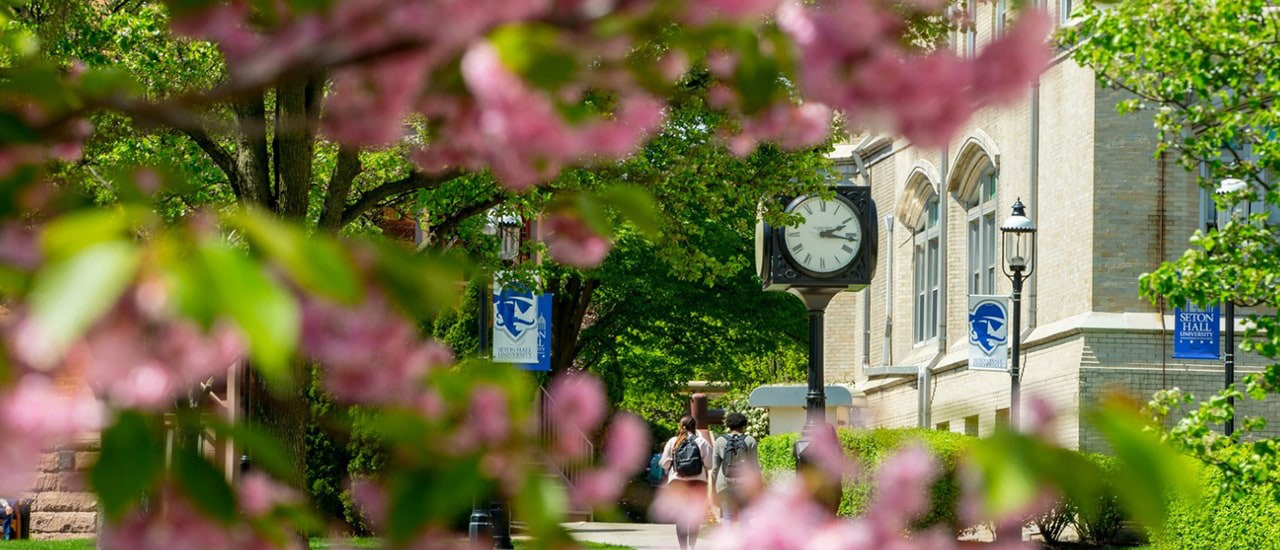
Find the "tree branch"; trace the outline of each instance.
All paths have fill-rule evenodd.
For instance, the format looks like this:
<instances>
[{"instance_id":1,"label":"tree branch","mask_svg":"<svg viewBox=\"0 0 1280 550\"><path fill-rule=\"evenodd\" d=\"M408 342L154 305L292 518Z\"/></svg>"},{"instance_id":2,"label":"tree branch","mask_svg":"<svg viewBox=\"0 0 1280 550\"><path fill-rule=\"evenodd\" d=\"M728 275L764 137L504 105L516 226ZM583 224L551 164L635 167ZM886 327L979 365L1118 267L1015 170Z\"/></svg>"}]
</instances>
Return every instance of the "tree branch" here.
<instances>
[{"instance_id":1,"label":"tree branch","mask_svg":"<svg viewBox=\"0 0 1280 550\"><path fill-rule=\"evenodd\" d=\"M236 198L243 200L247 195L247 191L244 186L236 165L235 157L218 143L205 131L201 128L192 126L192 127L176 128L187 136L201 148L226 176Z\"/></svg>"},{"instance_id":2,"label":"tree branch","mask_svg":"<svg viewBox=\"0 0 1280 550\"><path fill-rule=\"evenodd\" d=\"M340 226L344 226L366 211L391 198L422 189L436 188L445 183L462 175L461 171L453 170L430 176L415 170L404 178L391 182L385 183L364 193L352 204L342 212Z\"/></svg>"},{"instance_id":3,"label":"tree branch","mask_svg":"<svg viewBox=\"0 0 1280 550\"><path fill-rule=\"evenodd\" d=\"M429 229L430 233L435 234L443 234L453 230L462 222L474 215L484 212L497 205L503 202L506 198L503 194L499 193L492 197L483 201L468 206L457 211L442 221L438 224L433 224Z\"/></svg>"},{"instance_id":4,"label":"tree branch","mask_svg":"<svg viewBox=\"0 0 1280 550\"><path fill-rule=\"evenodd\" d=\"M334 170L327 185L324 206L319 222L319 226L322 230L334 232L341 228L343 211L354 180L362 170L359 155L359 150L353 147L344 146L339 149Z\"/></svg>"}]
</instances>

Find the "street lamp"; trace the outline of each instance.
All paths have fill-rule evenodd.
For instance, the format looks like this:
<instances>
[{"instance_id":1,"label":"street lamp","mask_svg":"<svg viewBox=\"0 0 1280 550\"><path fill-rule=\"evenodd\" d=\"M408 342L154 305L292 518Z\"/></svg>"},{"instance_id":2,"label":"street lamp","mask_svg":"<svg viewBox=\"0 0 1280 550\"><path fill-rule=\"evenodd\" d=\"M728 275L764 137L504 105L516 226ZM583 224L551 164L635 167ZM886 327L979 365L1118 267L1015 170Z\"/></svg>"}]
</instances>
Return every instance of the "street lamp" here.
<instances>
[{"instance_id":1,"label":"street lamp","mask_svg":"<svg viewBox=\"0 0 1280 550\"><path fill-rule=\"evenodd\" d=\"M1224 352L1225 389L1230 389L1234 386L1235 372L1235 303L1233 299L1223 300L1223 311L1225 319ZM1229 209L1217 211L1217 224L1220 230L1226 226L1229 220L1247 221L1251 214L1252 200L1245 199L1236 201ZM1249 188L1248 183L1240 179L1230 178L1221 181L1219 187L1215 191L1215 195L1238 195ZM1224 434L1228 436L1232 435L1234 431L1234 407L1232 413L1226 420L1224 426ZM1229 407L1233 407L1233 397L1227 397L1227 403Z\"/></svg>"},{"instance_id":2,"label":"street lamp","mask_svg":"<svg viewBox=\"0 0 1280 550\"><path fill-rule=\"evenodd\" d=\"M1012 359L1010 372L1011 382L1010 424L1015 430L1019 425L1020 391L1021 296L1024 281L1032 272L1034 268L1036 241L1036 227L1025 211L1025 207L1019 197L1012 206L1012 214L1001 225L1004 254L1003 272L1011 281L1013 286L1012 297Z\"/></svg>"}]
</instances>

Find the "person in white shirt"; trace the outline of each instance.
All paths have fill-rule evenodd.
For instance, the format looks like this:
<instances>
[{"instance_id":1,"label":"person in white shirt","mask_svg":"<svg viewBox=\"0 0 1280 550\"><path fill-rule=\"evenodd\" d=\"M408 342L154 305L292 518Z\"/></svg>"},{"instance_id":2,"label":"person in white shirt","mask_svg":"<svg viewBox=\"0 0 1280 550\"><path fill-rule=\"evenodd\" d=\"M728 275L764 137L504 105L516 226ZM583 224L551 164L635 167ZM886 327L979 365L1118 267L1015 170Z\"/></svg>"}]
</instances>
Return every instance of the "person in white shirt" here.
<instances>
[{"instance_id":1,"label":"person in white shirt","mask_svg":"<svg viewBox=\"0 0 1280 550\"><path fill-rule=\"evenodd\" d=\"M669 485L681 484L691 497L703 499L703 509L705 505L710 468L712 464L712 449L710 444L697 434L697 424L695 419L686 415L680 421L679 434L668 441L664 447L660 461L661 467L669 472L667 480ZM679 545L682 550L691 550L695 547L701 522L683 526L677 521L676 528Z\"/></svg>"}]
</instances>

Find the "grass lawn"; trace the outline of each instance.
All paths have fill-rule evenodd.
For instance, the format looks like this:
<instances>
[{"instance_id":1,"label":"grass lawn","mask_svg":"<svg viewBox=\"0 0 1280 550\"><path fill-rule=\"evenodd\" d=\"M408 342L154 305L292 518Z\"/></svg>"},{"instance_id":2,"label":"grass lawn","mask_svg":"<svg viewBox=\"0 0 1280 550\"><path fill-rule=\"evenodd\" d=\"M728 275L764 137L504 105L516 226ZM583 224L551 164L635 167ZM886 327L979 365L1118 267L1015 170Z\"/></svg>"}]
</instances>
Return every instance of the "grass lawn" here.
<instances>
[{"instance_id":1,"label":"grass lawn","mask_svg":"<svg viewBox=\"0 0 1280 550\"><path fill-rule=\"evenodd\" d=\"M34 540L0 541L0 550L92 550L96 548L94 539L87 538L56 541L38 541ZM349 547L360 548L379 548L380 540L373 538L357 538L346 541ZM631 550L627 547L614 545L584 542L581 547L585 550ZM322 550L330 547L321 539L312 539L310 547L316 550ZM517 550L523 547L520 541L516 541Z\"/></svg>"},{"instance_id":2,"label":"grass lawn","mask_svg":"<svg viewBox=\"0 0 1280 550\"><path fill-rule=\"evenodd\" d=\"M54 541L20 540L8 541L0 541L0 550L18 549L25 550L94 550L96 540L91 538L85 538L81 539L73 539Z\"/></svg>"}]
</instances>

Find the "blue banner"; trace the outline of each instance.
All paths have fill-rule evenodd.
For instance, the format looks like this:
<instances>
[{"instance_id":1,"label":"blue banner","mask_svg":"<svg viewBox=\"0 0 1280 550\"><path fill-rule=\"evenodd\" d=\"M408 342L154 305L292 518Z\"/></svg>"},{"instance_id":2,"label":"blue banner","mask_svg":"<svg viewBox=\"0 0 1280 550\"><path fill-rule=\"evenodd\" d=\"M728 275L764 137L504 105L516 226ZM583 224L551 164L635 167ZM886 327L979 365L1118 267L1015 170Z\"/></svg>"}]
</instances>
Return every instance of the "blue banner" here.
<instances>
[{"instance_id":1,"label":"blue banner","mask_svg":"<svg viewBox=\"0 0 1280 550\"><path fill-rule=\"evenodd\" d=\"M537 295L538 311L538 318L536 327L537 333L537 361L532 363L522 363L515 366L524 370L539 371L551 371L550 361L551 353L551 327L553 303L553 294L547 293Z\"/></svg>"},{"instance_id":2,"label":"blue banner","mask_svg":"<svg viewBox=\"0 0 1280 550\"><path fill-rule=\"evenodd\" d=\"M492 357L495 362L513 363L520 369L550 371L552 294L533 294L518 287L506 288L496 286L497 291L493 297L493 350Z\"/></svg>"},{"instance_id":3,"label":"blue banner","mask_svg":"<svg viewBox=\"0 0 1280 550\"><path fill-rule=\"evenodd\" d=\"M1220 358L1220 309L1217 304L1207 308L1201 308L1188 304L1186 308L1174 308L1174 343L1173 358L1182 359L1208 359L1215 360Z\"/></svg>"}]
</instances>

